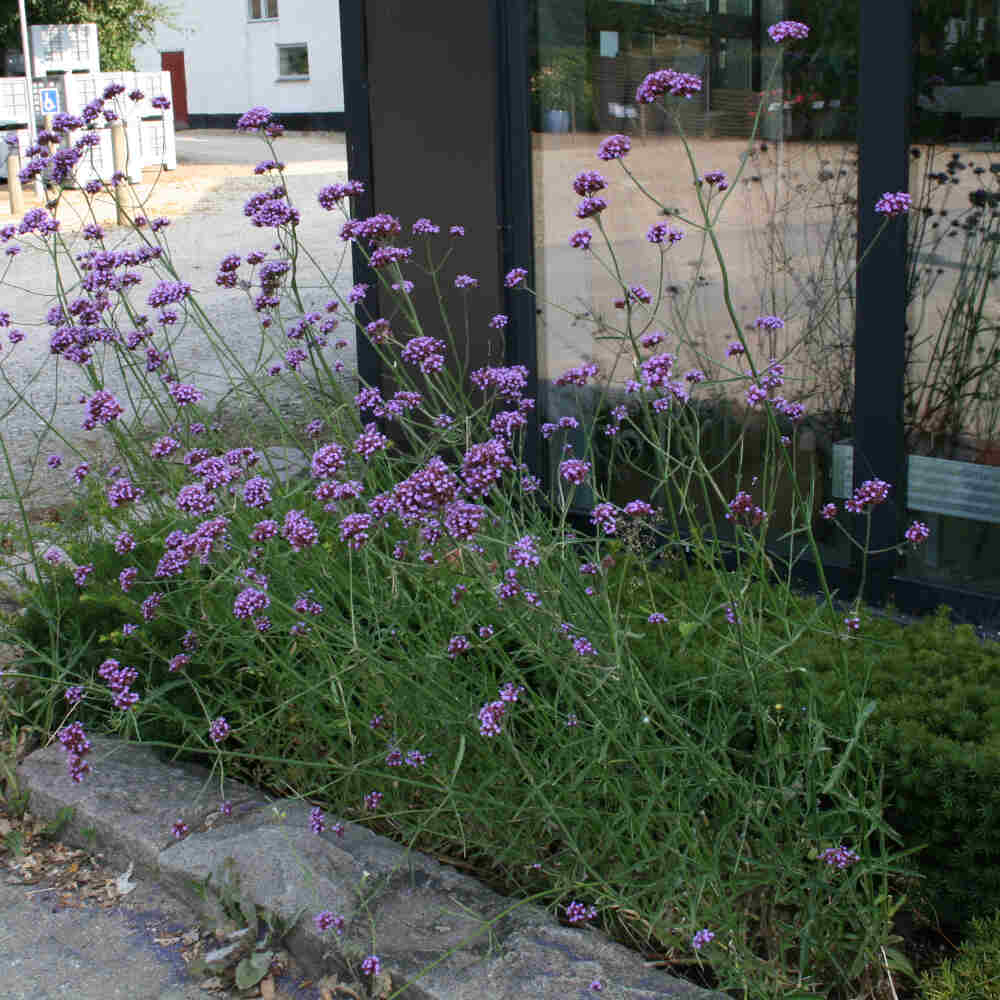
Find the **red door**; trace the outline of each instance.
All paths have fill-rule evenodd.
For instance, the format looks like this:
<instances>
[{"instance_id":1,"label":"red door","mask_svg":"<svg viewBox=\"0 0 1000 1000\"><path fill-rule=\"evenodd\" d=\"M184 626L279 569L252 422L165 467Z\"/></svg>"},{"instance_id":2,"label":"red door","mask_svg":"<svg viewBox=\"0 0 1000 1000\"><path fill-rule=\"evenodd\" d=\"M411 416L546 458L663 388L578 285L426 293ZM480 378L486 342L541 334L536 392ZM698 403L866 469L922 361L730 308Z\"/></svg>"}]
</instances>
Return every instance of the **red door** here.
<instances>
[{"instance_id":1,"label":"red door","mask_svg":"<svg viewBox=\"0 0 1000 1000\"><path fill-rule=\"evenodd\" d=\"M175 122L175 127L186 128L188 124L188 111L183 51L161 52L161 69L171 73L172 99Z\"/></svg>"}]
</instances>

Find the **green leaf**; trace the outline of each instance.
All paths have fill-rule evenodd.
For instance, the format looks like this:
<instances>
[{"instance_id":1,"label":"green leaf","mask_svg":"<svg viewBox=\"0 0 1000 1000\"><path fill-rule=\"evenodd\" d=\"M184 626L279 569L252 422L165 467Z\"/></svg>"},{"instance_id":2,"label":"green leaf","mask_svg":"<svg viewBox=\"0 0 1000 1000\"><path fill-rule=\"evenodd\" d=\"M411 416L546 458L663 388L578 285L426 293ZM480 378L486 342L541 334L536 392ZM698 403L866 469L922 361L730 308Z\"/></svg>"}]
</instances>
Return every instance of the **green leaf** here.
<instances>
[{"instance_id":1,"label":"green leaf","mask_svg":"<svg viewBox=\"0 0 1000 1000\"><path fill-rule=\"evenodd\" d=\"M4 843L7 849L16 859L22 857L24 843L22 834L20 830L13 830L5 836Z\"/></svg>"},{"instance_id":2,"label":"green leaf","mask_svg":"<svg viewBox=\"0 0 1000 1000\"><path fill-rule=\"evenodd\" d=\"M696 622L678 622L677 626L682 638L686 639L696 631L700 624Z\"/></svg>"},{"instance_id":3,"label":"green leaf","mask_svg":"<svg viewBox=\"0 0 1000 1000\"><path fill-rule=\"evenodd\" d=\"M250 956L242 959L238 964L235 971L235 981L238 989L247 989L256 985L268 974L273 958L273 952L256 952Z\"/></svg>"}]
</instances>

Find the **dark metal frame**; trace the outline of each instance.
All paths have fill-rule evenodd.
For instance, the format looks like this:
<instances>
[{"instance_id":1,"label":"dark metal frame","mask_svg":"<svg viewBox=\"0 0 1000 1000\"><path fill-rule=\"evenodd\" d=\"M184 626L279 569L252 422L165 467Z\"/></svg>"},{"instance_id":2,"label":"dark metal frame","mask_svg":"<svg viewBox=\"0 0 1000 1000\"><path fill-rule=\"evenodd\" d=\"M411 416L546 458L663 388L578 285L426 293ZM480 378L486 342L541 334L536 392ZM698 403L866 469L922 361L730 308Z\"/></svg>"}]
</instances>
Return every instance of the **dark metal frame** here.
<instances>
[{"instance_id":1,"label":"dark metal frame","mask_svg":"<svg viewBox=\"0 0 1000 1000\"><path fill-rule=\"evenodd\" d=\"M372 159L365 0L340 0L341 49L343 63L347 157L349 178L364 182L364 194L354 199L356 215L367 216L374 213L374 180ZM358 375L365 385L379 385L381 378L381 361L373 345L366 338L358 337L357 342ZM378 315L378 280L356 241L352 246L352 262L355 281L371 286L366 302L374 317Z\"/></svg>"},{"instance_id":2,"label":"dark metal frame","mask_svg":"<svg viewBox=\"0 0 1000 1000\"><path fill-rule=\"evenodd\" d=\"M490 0L495 28L498 88L497 93L497 212L503 272L518 266L528 269L527 285L534 287L534 241L532 201L532 157L527 39L528 15L526 0ZM505 289L504 311L510 318L506 343L506 364L526 366L530 374L525 396L538 400L536 307L534 297L521 291ZM533 473L538 474L539 456L537 412L532 410L524 438L523 459Z\"/></svg>"},{"instance_id":3,"label":"dark metal frame","mask_svg":"<svg viewBox=\"0 0 1000 1000\"><path fill-rule=\"evenodd\" d=\"M909 189L909 110L912 79L911 12L913 0L884 0L860 5L860 81L858 135L860 157L857 224L859 257L870 246L856 278L854 461L855 486L868 479L880 478L893 485L892 502L876 507L872 514L870 546L890 551L869 560L868 597L877 603L884 602L896 563L895 545L901 540L901 504L905 496L905 459L903 449L903 385L906 301L906 216L890 220L872 247L884 219L873 211L882 193Z\"/></svg>"}]
</instances>

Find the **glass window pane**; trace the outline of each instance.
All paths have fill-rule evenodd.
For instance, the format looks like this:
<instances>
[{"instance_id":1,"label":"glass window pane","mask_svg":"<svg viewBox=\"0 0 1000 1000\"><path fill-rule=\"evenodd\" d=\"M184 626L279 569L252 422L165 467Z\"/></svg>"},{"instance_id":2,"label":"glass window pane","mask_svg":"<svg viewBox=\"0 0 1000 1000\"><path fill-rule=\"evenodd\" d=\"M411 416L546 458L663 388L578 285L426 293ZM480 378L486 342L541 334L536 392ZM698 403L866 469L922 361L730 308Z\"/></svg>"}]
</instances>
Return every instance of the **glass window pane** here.
<instances>
[{"instance_id":1,"label":"glass window pane","mask_svg":"<svg viewBox=\"0 0 1000 1000\"><path fill-rule=\"evenodd\" d=\"M691 389L691 410L702 415L702 447L713 451L727 498L746 487L762 462L756 412L747 409L748 362L727 355L727 346L742 334L760 371L774 358L785 370L781 396L805 406L809 417L795 431L796 470L803 490L815 480L817 509L831 497L834 442L849 438L853 405L854 267L856 256L858 7L850 0L824 4L823 22L835 29L783 47L771 42L765 27L796 13L780 0L715 3L716 12L694 18L668 4L648 10L631 5L594 6L579 0L537 0L530 79L533 108L533 166L541 424L564 416L610 424L612 407L636 402L626 390L639 362L658 352L674 353L674 378ZM637 452L636 468L607 485L619 504L663 488L642 439L598 434L594 440ZM635 92L648 74L666 68L700 77L702 87L687 96L640 104ZM557 380L568 368L595 362L615 387L603 402ZM596 169L609 184L596 194L608 203L597 219L576 217L582 199L572 184L577 175ZM717 210L716 235L728 275L729 305L713 243L700 229L699 192ZM610 134L625 135L632 147L624 160L600 161L597 147ZM562 431L548 439L549 469L554 469L567 442L580 449L584 439ZM697 184L681 137L689 142L697 173L724 170L726 188ZM670 246L651 242L648 233L658 224L685 234ZM851 547L824 521L829 547L847 562ZM630 337L663 330L663 344L636 350ZM570 245L571 234L584 228L593 234L590 251ZM754 321L763 316L780 316L784 328L756 329ZM649 291L649 302L623 300L630 285ZM777 512L769 522L777 536L788 524ZM791 484L784 484L775 503L788 507ZM691 370L708 376L704 383L683 381ZM623 165L642 183L646 195L627 177ZM614 247L613 259L605 246L602 227Z\"/></svg>"},{"instance_id":2,"label":"glass window pane","mask_svg":"<svg viewBox=\"0 0 1000 1000\"><path fill-rule=\"evenodd\" d=\"M997 280L1000 269L1000 143L1000 42L997 5L990 0L966 0L957 11L932 0L920 0L915 70L909 190L915 205L908 218L908 330L904 420L910 464L907 501L910 516L930 527L928 542L907 553L906 574L992 591L1000 590L1000 303Z\"/></svg>"},{"instance_id":3,"label":"glass window pane","mask_svg":"<svg viewBox=\"0 0 1000 1000\"><path fill-rule=\"evenodd\" d=\"M278 0L266 0L266 17L271 18L278 18Z\"/></svg>"},{"instance_id":4,"label":"glass window pane","mask_svg":"<svg viewBox=\"0 0 1000 1000\"><path fill-rule=\"evenodd\" d=\"M279 76L308 76L308 59L307 48L304 44L300 46L279 46Z\"/></svg>"},{"instance_id":5,"label":"glass window pane","mask_svg":"<svg viewBox=\"0 0 1000 1000\"><path fill-rule=\"evenodd\" d=\"M249 0L249 16L251 20L261 19L262 15L261 0Z\"/></svg>"}]
</instances>

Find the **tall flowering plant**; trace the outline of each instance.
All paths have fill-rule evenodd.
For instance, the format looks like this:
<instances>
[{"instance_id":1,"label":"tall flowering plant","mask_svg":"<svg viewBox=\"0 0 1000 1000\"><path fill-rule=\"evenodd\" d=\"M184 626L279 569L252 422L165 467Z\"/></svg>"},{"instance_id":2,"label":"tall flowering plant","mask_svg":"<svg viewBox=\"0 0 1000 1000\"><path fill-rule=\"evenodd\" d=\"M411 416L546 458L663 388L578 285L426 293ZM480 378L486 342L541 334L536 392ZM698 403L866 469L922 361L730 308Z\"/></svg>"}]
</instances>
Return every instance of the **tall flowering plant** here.
<instances>
[{"instance_id":1,"label":"tall flowering plant","mask_svg":"<svg viewBox=\"0 0 1000 1000\"><path fill-rule=\"evenodd\" d=\"M864 731L874 706L865 697L861 604L844 613L825 584L822 605L794 599L788 566L776 566L765 539L778 469L787 468L801 408L783 394L783 365L754 355L723 286L734 334L724 364L769 429L765 461L724 504L720 523L691 516L690 498L720 492L711 460L700 452L692 401L709 380L702 371L679 372L668 336L640 318L651 293L618 266L601 220L615 206L597 169L571 181L580 201L571 246L603 258L620 285L623 321L613 333L631 362L627 405L613 412L613 426L635 430L657 457L653 494L616 503L601 491L591 441L571 446L572 416L540 429L562 452L548 492L523 459L534 401L522 366L487 365L464 375L451 323L425 327L410 296L419 281L477 297L478 278L445 264L466 235L463 226L350 212L360 181L337 181L318 192L319 207L339 218L339 238L369 260L390 309L373 316L366 286L330 276L321 295L303 285L299 220L276 145L282 129L266 108L253 108L238 123L265 141L269 155L255 171L272 180L243 210L272 249L228 254L218 265L215 284L245 297L260 334L254 361L218 330L176 271L160 231L134 218L133 246L91 229L92 250L72 255L58 219L39 209L3 237L72 268L78 283L48 315L50 354L82 371L92 387L79 403L87 433L113 435L114 468L54 454L50 473L70 468L100 532L34 559L41 580L18 636L33 650L28 678L52 684L48 707L74 781L90 781L87 728L121 732L216 762L218 772L269 780L313 800L311 832L344 833L323 811L392 830L409 844L489 859L492 873L523 898L546 900L571 927L597 921L622 940L709 965L719 983L758 998L880 988L894 907L889 879L899 869ZM169 345L182 316L233 367L233 389L258 407L228 440L200 385L178 367ZM827 645L840 662L848 717L826 711L808 674L786 670L787 651L807 636ZM675 222L707 235L726 274L714 229L733 185L723 169L699 173L685 139L700 215ZM344 384L345 329L368 339L394 374L394 389ZM702 87L699 77L665 68L646 77L635 98L666 110ZM594 152L646 190L627 162L631 140L615 134ZM596 364L566 370L558 381L574 390L609 389ZM889 496L890 485L872 480L850 500L849 513L862 517ZM685 230L656 221L646 235L655 261L683 238ZM287 419L271 388L280 376L295 382L305 418ZM800 494L791 540L816 552L809 498ZM72 658L59 653L96 606L107 615ZM588 533L570 525L570 509L583 488L595 495ZM890 224L908 208L908 195L890 192L874 207ZM273 445L294 446L305 455L297 476L277 464ZM775 45L805 37L806 25L784 21L769 29ZM503 277L506 288L529 295L529 269L517 266ZM342 933L345 919L325 908L313 917L318 930ZM802 709L792 720L781 715L778 695ZM16 494L29 543L34 530L22 497ZM497 311L488 326L502 331L511 320ZM919 545L927 530L914 525L906 541ZM111 372L128 388L120 395L108 388ZM23 345L12 336L0 367ZM372 954L363 971L377 975L381 960ZM691 655L699 637L712 654Z\"/></svg>"}]
</instances>

